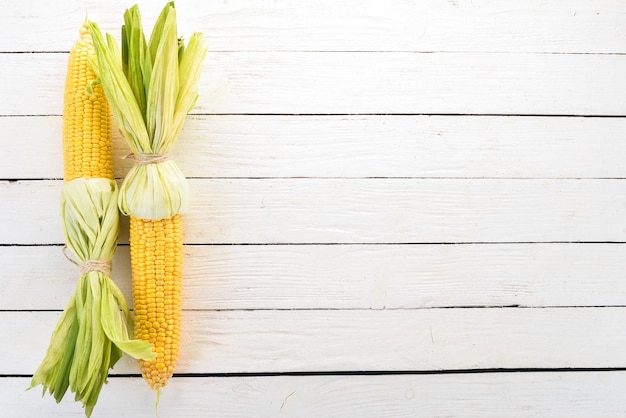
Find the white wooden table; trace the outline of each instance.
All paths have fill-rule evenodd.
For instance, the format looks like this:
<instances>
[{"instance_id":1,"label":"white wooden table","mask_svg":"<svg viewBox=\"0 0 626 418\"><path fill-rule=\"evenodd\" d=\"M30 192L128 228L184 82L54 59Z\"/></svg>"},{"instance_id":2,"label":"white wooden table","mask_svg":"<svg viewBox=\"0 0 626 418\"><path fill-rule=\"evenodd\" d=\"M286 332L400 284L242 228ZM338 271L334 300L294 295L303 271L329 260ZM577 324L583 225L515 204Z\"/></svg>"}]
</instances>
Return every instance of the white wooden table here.
<instances>
[{"instance_id":1,"label":"white wooden table","mask_svg":"<svg viewBox=\"0 0 626 418\"><path fill-rule=\"evenodd\" d=\"M618 0L504 1L465 0L375 1L238 0L222 1L177 0L180 32L204 31L210 46L197 107L189 119L174 152L193 189L193 204L185 219L184 334L178 372L161 396L160 417L501 417L505 416L626 417L626 2ZM47 1L6 1L0 6L0 129L2 145L0 160L0 406L4 417L81 417L82 411L69 394L61 405L26 388L47 347L50 332L76 283L76 269L63 258L59 208L62 171L61 122L63 85L67 53L86 14L117 36L127 0ZM123 358L104 389L93 417L154 417L154 395L139 377L134 361ZM114 266L114 277L130 299L127 233L123 234ZM116 176L123 177L130 163L118 158L128 153L123 139L116 137ZM140 5L146 22L153 22L163 3L145 1Z\"/></svg>"}]
</instances>

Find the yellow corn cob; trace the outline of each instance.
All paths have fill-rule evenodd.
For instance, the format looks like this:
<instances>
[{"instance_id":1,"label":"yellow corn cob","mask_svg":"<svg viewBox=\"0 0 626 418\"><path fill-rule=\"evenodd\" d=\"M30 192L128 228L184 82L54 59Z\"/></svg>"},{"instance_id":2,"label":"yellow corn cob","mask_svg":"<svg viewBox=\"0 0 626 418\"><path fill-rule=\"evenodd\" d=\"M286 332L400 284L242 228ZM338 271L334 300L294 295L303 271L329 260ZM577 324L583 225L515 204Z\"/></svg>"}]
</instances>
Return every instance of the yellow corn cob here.
<instances>
[{"instance_id":1,"label":"yellow corn cob","mask_svg":"<svg viewBox=\"0 0 626 418\"><path fill-rule=\"evenodd\" d=\"M75 394L75 400L82 402L87 417L91 415L109 371L125 352L134 357L149 359L154 357L150 345L144 342L130 339L129 334L132 319L124 297L119 289L109 276L110 262L116 249L119 226L119 214L117 206L118 192L112 169L111 122L108 103L100 86L93 85L96 77L88 62L96 58L89 25L86 21L80 29L80 37L70 52L65 86L63 124L64 172L65 185L62 192L61 205L62 224L67 247L73 254L81 268L77 287L54 330L44 359L31 380L31 387L42 385L59 403L68 389Z\"/></svg>"},{"instance_id":2,"label":"yellow corn cob","mask_svg":"<svg viewBox=\"0 0 626 418\"><path fill-rule=\"evenodd\" d=\"M159 220L140 219L130 216L130 244L133 284L133 290L135 317L135 338L152 343L157 356L151 361L140 360L139 364L143 376L151 388L158 391L165 386L173 373L178 359L181 322L183 238L182 237L182 216L178 214L170 218Z\"/></svg>"},{"instance_id":3,"label":"yellow corn cob","mask_svg":"<svg viewBox=\"0 0 626 418\"><path fill-rule=\"evenodd\" d=\"M122 213L130 216L130 245L135 316L135 338L153 344L156 359L149 361L140 361L139 365L145 380L159 394L174 372L179 352L181 317L182 260L183 256L181 213L188 207L189 191L185 177L169 155L181 129L184 117L194 106L198 97L197 86L207 49L205 38L199 33L193 33L186 47L177 35L175 3L168 2L158 17L148 43L144 35L138 5L125 11L121 48L116 48L114 38L109 35L105 38L96 24L91 24L98 62L96 70L99 74L116 122L136 158L136 164L130 170L120 188L119 207Z\"/></svg>"},{"instance_id":4,"label":"yellow corn cob","mask_svg":"<svg viewBox=\"0 0 626 418\"><path fill-rule=\"evenodd\" d=\"M104 178L113 179L111 133L111 118L108 104L101 86L97 85L93 86L93 94L86 93L87 86L96 79L96 75L87 62L87 57L95 54L88 22L85 22L80 29L80 38L73 47L69 56L64 99L63 129L64 167L64 181L68 182L77 178Z\"/></svg>"}]
</instances>

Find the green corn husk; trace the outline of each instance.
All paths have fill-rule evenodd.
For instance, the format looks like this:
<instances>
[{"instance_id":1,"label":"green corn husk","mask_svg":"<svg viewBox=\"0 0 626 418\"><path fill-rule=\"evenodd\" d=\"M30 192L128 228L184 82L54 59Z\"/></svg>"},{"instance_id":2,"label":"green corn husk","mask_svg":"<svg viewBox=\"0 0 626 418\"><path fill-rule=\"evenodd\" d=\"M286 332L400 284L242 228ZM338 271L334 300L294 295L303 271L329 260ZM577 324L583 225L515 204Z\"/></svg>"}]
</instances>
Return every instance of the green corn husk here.
<instances>
[{"instance_id":1,"label":"green corn husk","mask_svg":"<svg viewBox=\"0 0 626 418\"><path fill-rule=\"evenodd\" d=\"M198 97L197 85L207 50L206 41L201 33L193 33L186 47L177 34L175 2L169 2L164 7L156 22L148 43L144 35L138 5L125 11L121 50L112 35L107 34L105 39L97 24L89 22L97 58L92 64L102 86L112 111L115 122L128 142L135 157L169 154L179 134L187 114L195 105ZM189 191L186 179L174 161L168 159L156 164L137 164L131 168L120 188L119 207L123 214L144 219L165 219L186 211L189 199Z\"/></svg>"},{"instance_id":2,"label":"green corn husk","mask_svg":"<svg viewBox=\"0 0 626 418\"><path fill-rule=\"evenodd\" d=\"M43 395L48 391L59 403L68 389L75 394L75 400L82 402L87 416L91 415L109 371L121 357L124 352L136 358L151 359L155 356L149 343L132 339L132 319L123 294L111 279L103 272L95 270L81 275L75 292L58 322L50 340L50 344L44 359L32 378L30 389L43 384ZM118 189L115 181L98 178L90 179L78 178L66 184L62 192L61 205L62 220L67 246L80 263L90 260L110 261L116 249L119 229L119 214L117 206Z\"/></svg>"}]
</instances>

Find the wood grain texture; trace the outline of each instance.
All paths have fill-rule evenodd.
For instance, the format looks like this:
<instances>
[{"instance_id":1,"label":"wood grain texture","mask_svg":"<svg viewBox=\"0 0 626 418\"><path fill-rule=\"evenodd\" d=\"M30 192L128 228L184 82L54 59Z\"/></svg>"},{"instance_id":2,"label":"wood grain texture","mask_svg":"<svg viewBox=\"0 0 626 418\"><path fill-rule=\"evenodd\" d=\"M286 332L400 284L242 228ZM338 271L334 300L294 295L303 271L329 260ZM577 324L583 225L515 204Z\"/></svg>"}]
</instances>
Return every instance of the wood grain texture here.
<instances>
[{"instance_id":1,"label":"wood grain texture","mask_svg":"<svg viewBox=\"0 0 626 418\"><path fill-rule=\"evenodd\" d=\"M189 310L282 309L382 309L475 306L622 306L626 297L626 282L622 279L626 266L626 244L502 244L497 245L420 245L346 246L306 245L185 246L184 283L184 308ZM0 247L0 310L62 310L76 287L76 268L62 256L60 247ZM113 277L131 302L128 246L120 246L114 261Z\"/></svg>"},{"instance_id":2,"label":"wood grain texture","mask_svg":"<svg viewBox=\"0 0 626 418\"><path fill-rule=\"evenodd\" d=\"M204 32L212 50L300 51L304 50L363 51L470 51L497 52L580 52L609 53L626 52L626 21L623 2L607 0L573 0L565 2L547 2L536 0L520 2L512 1L458 0L452 1L430 0L416 2L373 0L351 0L338 2L330 0L286 0L267 2L240 0L224 2L208 2L200 0L180 0L176 2L180 29L187 37L192 30ZM20 34L0 39L0 51L66 51L75 39L77 29L88 11L89 17L117 36L124 8L134 4L128 0L112 0L105 3L95 0L70 0L59 4L37 0L7 5L0 20L6 34ZM151 26L160 7L142 6L142 14L147 26Z\"/></svg>"},{"instance_id":3,"label":"wood grain texture","mask_svg":"<svg viewBox=\"0 0 626 418\"><path fill-rule=\"evenodd\" d=\"M490 177L505 178L626 178L626 165L622 164L622 157L626 152L623 134L626 130L626 119L618 118L489 117L419 116L272 116L195 115L189 117L173 152L173 157L188 177ZM0 157L0 179L62 178L61 116L43 116L39 117L0 117L0 132L15 140L6 141ZM114 138L115 175L119 178L124 177L134 160L124 158L129 152L128 143L117 133Z\"/></svg>"},{"instance_id":4,"label":"wood grain texture","mask_svg":"<svg viewBox=\"0 0 626 418\"><path fill-rule=\"evenodd\" d=\"M210 52L199 85L200 97L194 113L225 114L368 114L499 114L562 115L626 115L626 84L621 76L626 72L626 55L449 53L262 52ZM62 111L62 93L67 55L56 53L0 54L0 67L4 69L4 83L0 84L0 115L59 115Z\"/></svg>"},{"instance_id":5,"label":"wood grain texture","mask_svg":"<svg viewBox=\"0 0 626 418\"><path fill-rule=\"evenodd\" d=\"M614 417L626 414L626 403L623 396L623 388L626 384L626 374L622 372L555 373L506 373L475 375L460 374L454 375L306 376L188 378L174 377L162 393L159 408L160 416L185 418L260 417L361 417L365 418L430 416L493 418L508 417ZM140 378L114 378L103 389L100 402L94 411L94 417L116 417L125 416L152 418L153 396ZM0 391L15 394L4 401L5 408L15 412L13 418L29 418L48 413L55 416L83 418L83 414L79 405L65 399L59 406L49 397L41 399L35 391L23 392L29 381L23 378L0 379Z\"/></svg>"},{"instance_id":6,"label":"wood grain texture","mask_svg":"<svg viewBox=\"0 0 626 418\"><path fill-rule=\"evenodd\" d=\"M177 373L230 373L378 371L514 368L622 368L626 366L623 350L626 339L626 307L604 308L529 308L378 310L284 310L184 311L180 356ZM4 358L0 366L0 374L31 374L44 354L51 331L60 312L1 312L1 323L11 324L0 344ZM134 359L125 358L114 369L120 373L138 373Z\"/></svg>"},{"instance_id":7,"label":"wood grain texture","mask_svg":"<svg viewBox=\"0 0 626 418\"><path fill-rule=\"evenodd\" d=\"M194 179L190 183L193 200L186 216L185 243L201 244L280 243L433 243L485 242L626 241L626 184L621 180L447 179ZM63 243L58 205L62 181L2 181L0 187L0 226L2 244L38 244ZM122 243L128 234L122 233ZM36 205L31 199L37 195Z\"/></svg>"}]
</instances>

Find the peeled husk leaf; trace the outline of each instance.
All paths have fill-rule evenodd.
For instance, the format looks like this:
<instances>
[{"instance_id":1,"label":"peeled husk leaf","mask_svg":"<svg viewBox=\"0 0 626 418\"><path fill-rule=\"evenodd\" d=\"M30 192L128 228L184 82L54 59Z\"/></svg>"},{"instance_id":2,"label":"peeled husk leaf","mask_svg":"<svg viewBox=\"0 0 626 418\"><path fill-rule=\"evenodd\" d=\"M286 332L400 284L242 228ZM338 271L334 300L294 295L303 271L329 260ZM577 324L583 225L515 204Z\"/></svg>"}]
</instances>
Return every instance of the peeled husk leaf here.
<instances>
[{"instance_id":1,"label":"peeled husk leaf","mask_svg":"<svg viewBox=\"0 0 626 418\"><path fill-rule=\"evenodd\" d=\"M206 42L201 33L193 33L186 49L183 40L178 38L174 2L169 2L158 17L148 43L144 35L138 5L126 10L122 32L122 45L120 49L111 35L103 36L97 24L90 22L97 59L92 62L109 103L115 120L135 156L150 155L169 155L181 129L187 113L194 107L198 96L197 85L207 50ZM189 199L189 190L186 179L174 161L169 159L161 162L137 165L131 169L120 187L119 208L122 213L138 218L155 220L168 218L186 211Z\"/></svg>"},{"instance_id":2,"label":"peeled husk leaf","mask_svg":"<svg viewBox=\"0 0 626 418\"><path fill-rule=\"evenodd\" d=\"M136 358L151 359L155 356L149 343L131 339L132 329L132 318L123 294L111 279L101 271L89 271L81 276L75 292L61 316L50 339L50 344L44 359L32 378L30 389L43 384L43 393L49 392L59 403L69 388L75 395L76 400L82 402L87 416L91 415L109 370L115 365L124 352ZM117 209L118 190L115 181L107 179L90 179L78 178L64 185L61 200L62 221L67 246L79 263L89 260L111 261L116 248L119 229L119 213Z\"/></svg>"}]
</instances>

